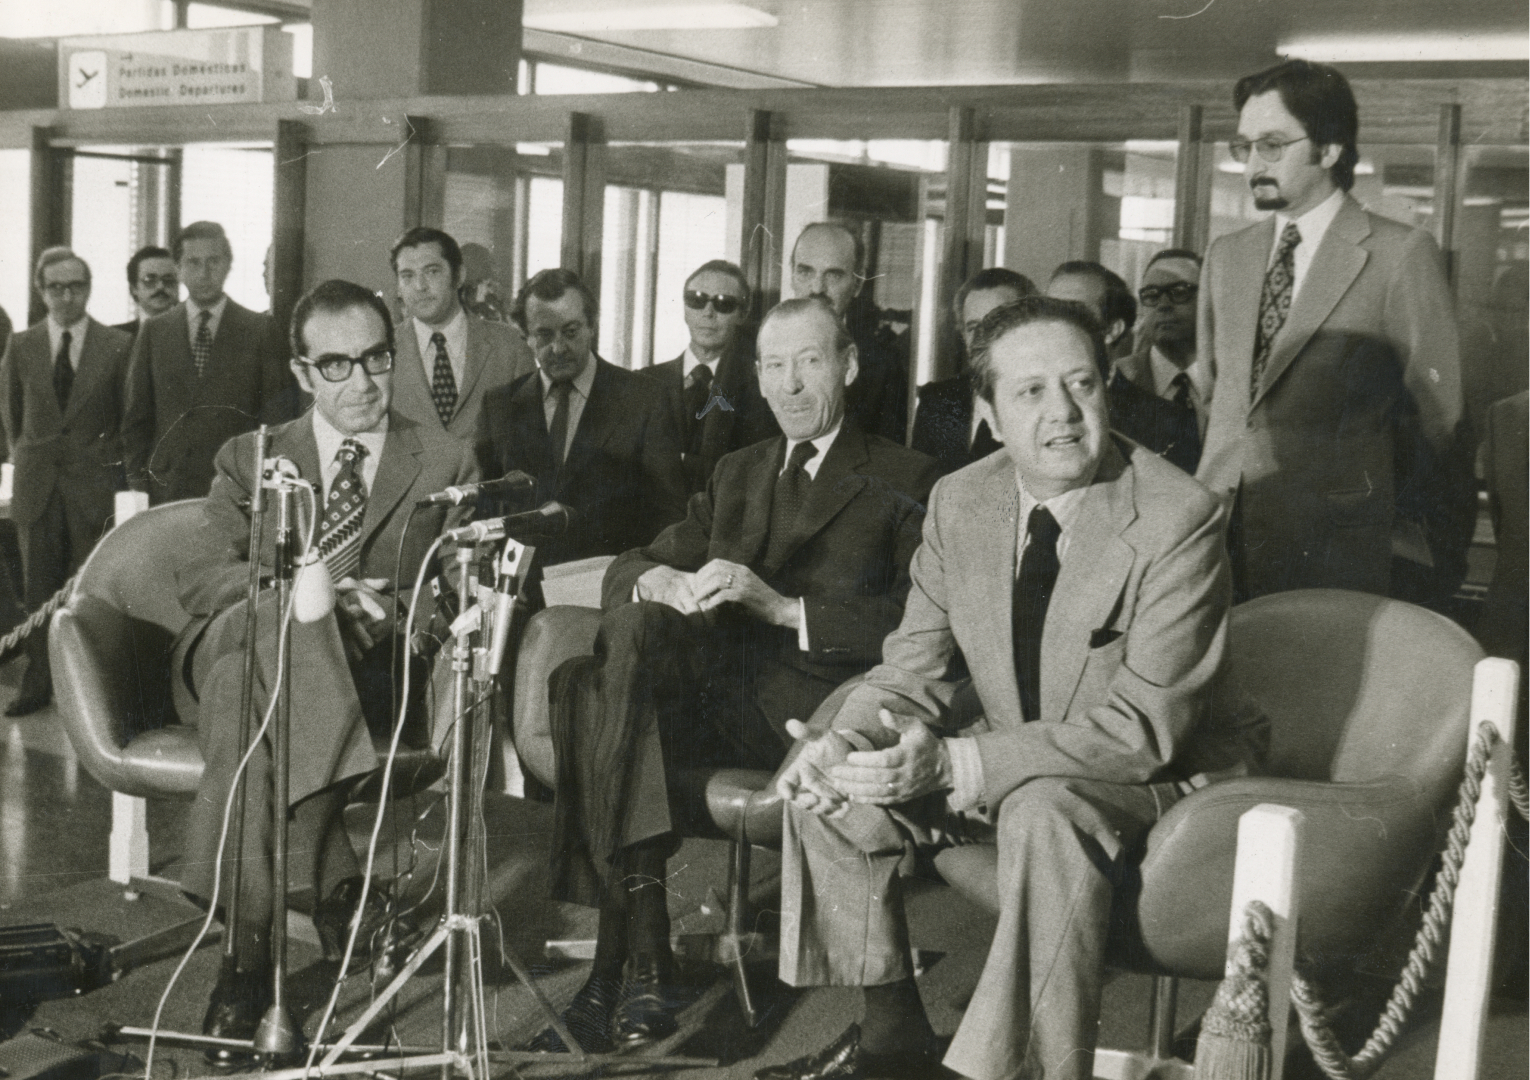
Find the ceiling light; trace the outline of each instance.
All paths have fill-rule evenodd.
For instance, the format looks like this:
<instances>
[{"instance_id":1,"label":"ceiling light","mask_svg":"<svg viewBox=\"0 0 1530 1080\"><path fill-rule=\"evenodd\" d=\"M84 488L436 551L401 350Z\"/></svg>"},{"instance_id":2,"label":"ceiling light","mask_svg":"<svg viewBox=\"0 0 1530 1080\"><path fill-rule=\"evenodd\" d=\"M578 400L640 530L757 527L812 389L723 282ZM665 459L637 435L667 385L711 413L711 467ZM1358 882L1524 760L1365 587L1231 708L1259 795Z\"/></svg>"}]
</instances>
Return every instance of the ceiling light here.
<instances>
[{"instance_id":1,"label":"ceiling light","mask_svg":"<svg viewBox=\"0 0 1530 1080\"><path fill-rule=\"evenodd\" d=\"M694 4L661 4L609 8L559 9L542 12L527 12L522 20L525 27L546 31L579 34L650 30L728 30L770 28L779 25L775 15L741 3L715 2Z\"/></svg>"},{"instance_id":2,"label":"ceiling light","mask_svg":"<svg viewBox=\"0 0 1530 1080\"><path fill-rule=\"evenodd\" d=\"M1461 61L1522 61L1530 59L1530 38L1523 34L1484 33L1480 34L1454 34L1443 32L1424 35L1378 35L1299 38L1283 42L1276 49L1282 56L1332 63Z\"/></svg>"}]
</instances>

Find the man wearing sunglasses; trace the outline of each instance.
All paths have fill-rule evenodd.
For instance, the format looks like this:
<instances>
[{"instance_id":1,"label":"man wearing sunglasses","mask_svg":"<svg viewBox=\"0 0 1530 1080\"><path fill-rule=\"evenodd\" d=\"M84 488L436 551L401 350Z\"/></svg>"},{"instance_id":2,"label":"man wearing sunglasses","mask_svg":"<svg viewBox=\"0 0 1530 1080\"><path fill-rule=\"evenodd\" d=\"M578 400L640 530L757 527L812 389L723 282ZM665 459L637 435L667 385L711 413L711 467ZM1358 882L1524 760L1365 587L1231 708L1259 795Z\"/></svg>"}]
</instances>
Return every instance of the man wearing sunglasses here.
<instances>
[{"instance_id":1,"label":"man wearing sunglasses","mask_svg":"<svg viewBox=\"0 0 1530 1080\"><path fill-rule=\"evenodd\" d=\"M300 410L281 329L269 315L249 311L226 295L224 288L234 255L222 225L202 220L183 228L171 247L180 283L186 287L188 299L143 322L134 344L124 408L123 438L130 483L159 503L206 495L214 474L214 456L227 440L264 422L275 423L293 418Z\"/></svg>"},{"instance_id":2,"label":"man wearing sunglasses","mask_svg":"<svg viewBox=\"0 0 1530 1080\"><path fill-rule=\"evenodd\" d=\"M130 293L135 305L136 315L134 319L114 327L135 336L142 321L165 312L175 305L179 297L179 276L176 264L168 250L154 245L141 247L130 259L126 270Z\"/></svg>"},{"instance_id":3,"label":"man wearing sunglasses","mask_svg":"<svg viewBox=\"0 0 1530 1080\"><path fill-rule=\"evenodd\" d=\"M297 303L291 324L292 372L315 404L302 417L271 429L267 455L292 463L322 509L312 543L335 585L336 606L312 622L292 623L291 868L307 858L318 899L313 919L327 958L338 959L361 893L361 870L340 820L350 782L379 765L371 736L391 733L397 713L394 670L395 640L411 587L432 540L468 511L431 508L410 517L417 502L435 492L478 479L468 444L440 438L391 408L395 337L386 304L372 291L346 281L325 281ZM218 453L216 473L185 568L178 576L181 604L193 619L178 638L171 670L191 676L176 687L179 716L195 723L206 767L188 822L184 888L210 901L225 804L243 748L238 743L247 613L249 500L258 485L252 461L254 434L231 439ZM273 900L268 850L270 754L264 741L247 766L244 865L234 967L221 972L204 1019L204 1034L249 1039L271 999L269 929ZM275 643L280 621L270 589L260 599L255 716L262 716L275 678ZM388 889L374 881L357 946L376 955L388 920ZM300 492L297 497L298 541L302 544L315 507ZM267 513L261 560L274 566L274 514ZM418 658L414 687L425 686ZM232 1064L229 1051L210 1055Z\"/></svg>"},{"instance_id":4,"label":"man wearing sunglasses","mask_svg":"<svg viewBox=\"0 0 1530 1080\"><path fill-rule=\"evenodd\" d=\"M1459 340L1451 295L1432 236L1365 210L1351 194L1357 159L1357 104L1343 75L1328 65L1292 60L1240 80L1233 95L1240 119L1230 153L1243 163L1256 208L1273 212L1267 220L1213 242L1208 252L1199 298L1198 344L1217 377L1197 478L1231 503L1230 544L1238 600L1287 589L1326 586L1387 594L1407 573L1394 573L1394 550L1416 566L1432 562L1432 586L1448 596L1461 576L1474 511L1458 426L1463 416Z\"/></svg>"},{"instance_id":5,"label":"man wearing sunglasses","mask_svg":"<svg viewBox=\"0 0 1530 1080\"><path fill-rule=\"evenodd\" d=\"M1198 356L1196 346L1196 312L1201 260L1193 251L1172 248L1157 252L1147 264L1138 293L1139 311L1133 354L1117 361L1109 386L1114 427L1193 475L1198 463L1214 377L1209 363Z\"/></svg>"},{"instance_id":6,"label":"man wearing sunglasses","mask_svg":"<svg viewBox=\"0 0 1530 1080\"><path fill-rule=\"evenodd\" d=\"M685 283L683 292L684 316L691 338L683 355L644 370L646 376L660 381L681 439L686 482L689 494L703 490L722 455L779 433L779 426L761 394L749 347L742 330L749 313L751 291L741 268L724 260L712 260L699 267Z\"/></svg>"},{"instance_id":7,"label":"man wearing sunglasses","mask_svg":"<svg viewBox=\"0 0 1530 1080\"><path fill-rule=\"evenodd\" d=\"M127 487L122 465L121 403L132 342L131 336L97 322L85 313L92 286L89 266L67 247L53 247L40 254L33 280L49 314L43 322L13 335L0 363L0 408L15 470L12 516L22 553L24 600L29 610L39 608L77 570L112 520L115 493ZM46 631L27 639L28 666L17 696L5 712L10 716L26 715L45 707L53 697Z\"/></svg>"}]
</instances>

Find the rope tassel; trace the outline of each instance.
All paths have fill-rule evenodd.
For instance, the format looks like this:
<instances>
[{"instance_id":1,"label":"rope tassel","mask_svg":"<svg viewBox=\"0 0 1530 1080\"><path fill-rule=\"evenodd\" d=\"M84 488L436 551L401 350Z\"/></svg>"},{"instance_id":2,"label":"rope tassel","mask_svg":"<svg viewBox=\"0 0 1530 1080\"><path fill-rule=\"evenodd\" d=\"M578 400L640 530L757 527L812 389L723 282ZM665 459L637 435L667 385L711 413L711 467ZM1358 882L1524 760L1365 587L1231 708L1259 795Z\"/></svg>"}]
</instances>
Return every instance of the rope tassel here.
<instances>
[{"instance_id":1,"label":"rope tassel","mask_svg":"<svg viewBox=\"0 0 1530 1080\"><path fill-rule=\"evenodd\" d=\"M1265 1080L1272 1075L1271 1035L1267 981L1270 939L1274 931L1274 916L1266 905L1255 900L1246 907L1242 935L1229 947L1227 973L1204 1017L1195 1058L1195 1080Z\"/></svg>"}]
</instances>

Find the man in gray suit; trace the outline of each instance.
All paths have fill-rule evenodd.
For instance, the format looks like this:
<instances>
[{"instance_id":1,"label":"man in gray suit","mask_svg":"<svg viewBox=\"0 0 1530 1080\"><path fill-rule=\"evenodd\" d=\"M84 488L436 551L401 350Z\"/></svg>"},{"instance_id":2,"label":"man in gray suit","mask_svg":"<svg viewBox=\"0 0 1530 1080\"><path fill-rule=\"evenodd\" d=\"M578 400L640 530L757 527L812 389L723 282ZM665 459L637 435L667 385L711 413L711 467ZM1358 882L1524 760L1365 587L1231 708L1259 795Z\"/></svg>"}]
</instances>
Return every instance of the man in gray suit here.
<instances>
[{"instance_id":1,"label":"man in gray suit","mask_svg":"<svg viewBox=\"0 0 1530 1080\"><path fill-rule=\"evenodd\" d=\"M466 314L458 295L464 279L463 255L454 237L440 230L420 226L404 233L391 247L390 258L398 291L406 316L397 334L397 362L394 375L394 410L419 424L424 432L449 435L465 443L472 440L485 393L531 372L535 367L530 348L512 327Z\"/></svg>"},{"instance_id":2,"label":"man in gray suit","mask_svg":"<svg viewBox=\"0 0 1530 1080\"><path fill-rule=\"evenodd\" d=\"M13 335L0 364L0 409L15 469L11 515L17 527L23 560L24 602L30 610L41 606L77 570L112 520L115 492L125 489L120 423L132 336L96 322L85 313L92 283L88 265L67 247L51 247L40 255L33 280L49 312L44 322ZM47 706L52 694L46 632L35 632L27 641L29 663L19 694L5 713L10 716L26 715Z\"/></svg>"},{"instance_id":3,"label":"man in gray suit","mask_svg":"<svg viewBox=\"0 0 1530 1080\"><path fill-rule=\"evenodd\" d=\"M1202 273L1197 341L1217 377L1197 477L1234 507L1229 534L1238 599L1289 589L1327 587L1388 594L1393 585L1393 551L1410 551L1448 576L1464 573L1464 554L1475 512L1473 492L1457 439L1462 407L1459 339L1451 294L1431 235L1366 211L1350 194L1357 152L1358 108L1344 76L1329 66L1294 59L1239 81L1233 97L1241 115L1231 154L1245 162L1256 208L1275 212L1267 220L1213 242ZM1399 512L1399 495L1416 513Z\"/></svg>"},{"instance_id":4,"label":"man in gray suit","mask_svg":"<svg viewBox=\"0 0 1530 1080\"><path fill-rule=\"evenodd\" d=\"M1005 448L940 481L932 492L902 623L883 644L883 663L850 693L828 732L807 742L777 783L788 804L783 852L782 979L791 984L862 985L866 1018L820 1053L755 1074L766 1080L848 1080L934 1066L933 1036L915 985L897 870L908 846L949 843L952 832L995 845L1001 915L983 974L944 1064L977 1080L1027 1076L1090 1077L1109 913L1115 885L1152 825L1177 796L1176 781L1232 761L1192 760L1189 746L1223 655L1230 589L1220 504L1186 474L1107 429L1106 350L1097 322L1077 304L1035 295L990 312L977 333L972 358L975 389L991 405ZM983 715L957 703L965 669Z\"/></svg>"}]
</instances>

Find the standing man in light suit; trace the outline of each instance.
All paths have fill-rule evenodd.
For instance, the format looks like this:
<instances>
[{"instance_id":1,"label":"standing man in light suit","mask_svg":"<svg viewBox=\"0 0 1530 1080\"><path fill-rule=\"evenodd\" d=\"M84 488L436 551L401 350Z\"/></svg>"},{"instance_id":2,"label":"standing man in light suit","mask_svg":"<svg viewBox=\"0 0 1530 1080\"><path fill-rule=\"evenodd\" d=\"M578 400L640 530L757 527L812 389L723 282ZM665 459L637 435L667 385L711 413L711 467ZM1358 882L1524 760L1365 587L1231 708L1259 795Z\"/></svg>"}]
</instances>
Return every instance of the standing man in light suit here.
<instances>
[{"instance_id":1,"label":"standing man in light suit","mask_svg":"<svg viewBox=\"0 0 1530 1080\"><path fill-rule=\"evenodd\" d=\"M53 247L40 255L33 280L49 312L45 321L13 336L0 361L0 408L15 469L12 517L17 527L23 560L24 601L29 610L38 609L77 570L110 523L114 512L114 493L127 487L122 464L121 416L132 336L99 323L85 313L92 285L89 266L67 247ZM18 695L5 714L23 716L45 707L53 696L45 631L28 638L28 668Z\"/></svg>"},{"instance_id":2,"label":"standing man in light suit","mask_svg":"<svg viewBox=\"0 0 1530 1080\"><path fill-rule=\"evenodd\" d=\"M1454 466L1462 407L1459 340L1451 293L1432 236L1364 210L1352 196L1359 114L1350 87L1336 68L1295 59L1240 80L1233 94L1240 125L1229 149L1243 162L1257 208L1275 212L1265 221L1215 241L1208 252L1201 285L1197 339L1217 377L1197 478L1234 506L1229 537L1238 599L1295 588L1333 587L1387 594L1391 587L1394 542L1431 545L1441 570L1464 557L1455 508L1470 480ZM1412 521L1397 511L1398 490L1428 510Z\"/></svg>"},{"instance_id":3,"label":"standing man in light suit","mask_svg":"<svg viewBox=\"0 0 1530 1080\"><path fill-rule=\"evenodd\" d=\"M509 326L468 315L458 297L465 273L462 253L456 239L441 230L417 226L397 238L390 251L390 260L406 317L397 334L397 365L394 376L394 410L418 423L426 433L442 433L463 441L472 441L484 395L535 370L534 360L524 340Z\"/></svg>"}]
</instances>

